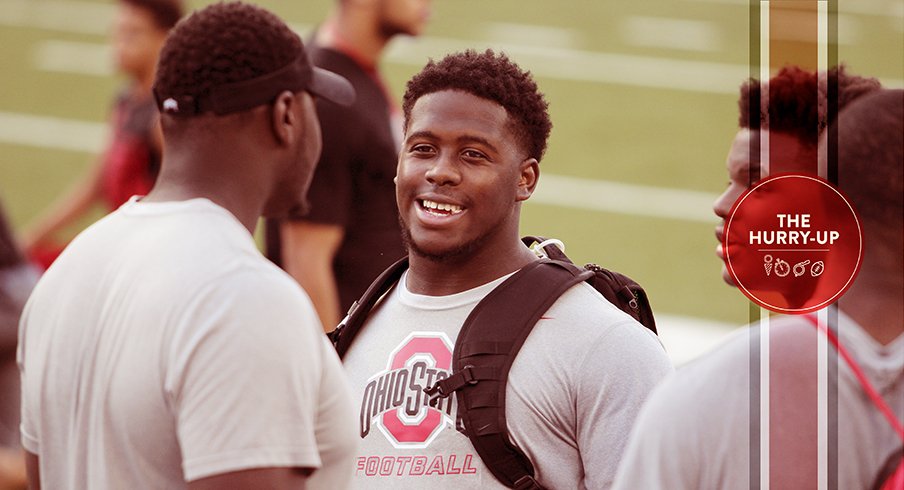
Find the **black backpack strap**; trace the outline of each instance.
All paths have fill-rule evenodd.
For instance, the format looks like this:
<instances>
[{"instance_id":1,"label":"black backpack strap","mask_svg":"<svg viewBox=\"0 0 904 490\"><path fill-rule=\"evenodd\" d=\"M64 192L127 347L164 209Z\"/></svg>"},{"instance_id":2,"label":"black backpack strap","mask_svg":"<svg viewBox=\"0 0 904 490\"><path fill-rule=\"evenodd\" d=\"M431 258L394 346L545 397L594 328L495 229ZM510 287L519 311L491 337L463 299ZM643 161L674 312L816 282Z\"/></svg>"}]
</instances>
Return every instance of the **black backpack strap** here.
<instances>
[{"instance_id":1,"label":"black backpack strap","mask_svg":"<svg viewBox=\"0 0 904 490\"><path fill-rule=\"evenodd\" d=\"M562 294L577 283L587 280L593 274L567 262L542 259L525 266L489 293L473 310L460 331L453 354L453 375L425 390L434 400L457 393L459 422L481 458L497 479L508 487L522 489L541 488L533 478L534 469L527 457L510 442L505 415L505 394L508 374L516 356L537 321Z\"/></svg>"},{"instance_id":2,"label":"black backpack strap","mask_svg":"<svg viewBox=\"0 0 904 490\"><path fill-rule=\"evenodd\" d=\"M344 358L352 342L357 335L368 316L377 303L399 280L410 264L407 255L393 264L382 273L368 288L361 298L353 303L347 314L334 331L330 333L330 338L334 344L340 359Z\"/></svg>"},{"instance_id":3,"label":"black backpack strap","mask_svg":"<svg viewBox=\"0 0 904 490\"><path fill-rule=\"evenodd\" d=\"M626 275L606 269L596 264L585 264L584 269L591 271L595 274L587 282L604 296L608 301L628 314L655 334L658 334L652 309L646 292L641 285ZM536 244L536 252L550 259L569 263L573 263L557 245L562 243L557 240L549 240L541 236L524 236L521 241L528 247Z\"/></svg>"}]
</instances>

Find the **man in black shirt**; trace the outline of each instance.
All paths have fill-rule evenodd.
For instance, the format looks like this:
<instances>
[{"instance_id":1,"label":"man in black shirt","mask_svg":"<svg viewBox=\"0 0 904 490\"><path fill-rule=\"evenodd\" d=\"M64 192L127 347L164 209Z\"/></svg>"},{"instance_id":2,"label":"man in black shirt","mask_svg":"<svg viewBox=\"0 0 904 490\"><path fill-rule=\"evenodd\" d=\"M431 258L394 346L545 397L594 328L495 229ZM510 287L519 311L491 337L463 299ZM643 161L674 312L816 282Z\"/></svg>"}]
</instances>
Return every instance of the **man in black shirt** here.
<instances>
[{"instance_id":1,"label":"man in black shirt","mask_svg":"<svg viewBox=\"0 0 904 490\"><path fill-rule=\"evenodd\" d=\"M310 213L279 222L271 221L267 227L267 255L297 280L310 296L326 331L333 330L343 314L383 269L405 254L400 233L393 181L401 138L401 117L397 102L393 100L379 74L377 64L389 40L398 34L419 35L429 16L429 0L386 0L378 2L360 2L338 0L335 9L316 33L309 49L311 60L316 65L340 74L351 82L357 93L357 100L350 108L318 99L317 108L323 134L323 150L309 194Z\"/></svg>"}]
</instances>

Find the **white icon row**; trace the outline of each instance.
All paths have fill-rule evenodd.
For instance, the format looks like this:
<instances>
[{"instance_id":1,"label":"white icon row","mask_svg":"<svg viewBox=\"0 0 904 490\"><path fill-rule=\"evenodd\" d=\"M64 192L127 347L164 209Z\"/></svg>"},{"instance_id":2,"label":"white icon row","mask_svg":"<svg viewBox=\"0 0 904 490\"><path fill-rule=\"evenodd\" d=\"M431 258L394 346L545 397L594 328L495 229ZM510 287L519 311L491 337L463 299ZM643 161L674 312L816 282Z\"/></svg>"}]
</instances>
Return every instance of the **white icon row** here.
<instances>
[{"instance_id":1,"label":"white icon row","mask_svg":"<svg viewBox=\"0 0 904 490\"><path fill-rule=\"evenodd\" d=\"M825 265L823 261L816 261L811 264L811 260L805 260L797 263L792 266L786 261L779 258L773 259L771 254L764 255L764 267L766 276L770 276L773 272L777 277L785 277L792 273L794 277L800 277L807 273L807 266L810 265L809 272L812 277L818 277L825 271Z\"/></svg>"}]
</instances>

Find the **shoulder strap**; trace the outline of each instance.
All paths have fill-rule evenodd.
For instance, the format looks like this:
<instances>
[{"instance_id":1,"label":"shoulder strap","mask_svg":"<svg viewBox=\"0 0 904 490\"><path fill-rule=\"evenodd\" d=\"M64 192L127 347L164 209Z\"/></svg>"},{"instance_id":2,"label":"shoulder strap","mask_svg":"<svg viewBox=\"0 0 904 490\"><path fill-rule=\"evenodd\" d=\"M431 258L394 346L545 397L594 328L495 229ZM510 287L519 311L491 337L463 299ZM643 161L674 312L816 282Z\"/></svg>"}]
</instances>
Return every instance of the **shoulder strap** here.
<instances>
[{"instance_id":1,"label":"shoulder strap","mask_svg":"<svg viewBox=\"0 0 904 490\"><path fill-rule=\"evenodd\" d=\"M361 298L353 303L346 316L330 335L340 359L344 358L352 342L357 335L368 316L377 303L399 280L409 265L408 257L406 256L393 264L382 273L368 288Z\"/></svg>"},{"instance_id":2,"label":"shoulder strap","mask_svg":"<svg viewBox=\"0 0 904 490\"><path fill-rule=\"evenodd\" d=\"M424 391L433 397L432 403L455 392L458 400L458 415L461 426L486 465L499 481L512 488L541 488L533 478L534 470L528 458L509 441L505 411L505 394L508 374L518 352L537 321L562 294L576 284L586 280L593 274L566 262L542 259L526 266L502 283L476 305L460 331L453 354L454 374Z\"/></svg>"},{"instance_id":3,"label":"shoulder strap","mask_svg":"<svg viewBox=\"0 0 904 490\"><path fill-rule=\"evenodd\" d=\"M584 269L592 271L593 275L588 279L588 283L611 303L632 317L654 333L658 334L653 311L646 292L641 285L626 275L602 267L593 263L584 265ZM561 241L538 236L529 236L522 237L522 242L529 247L536 245L534 249L537 253L554 260L574 264L564 252L564 247Z\"/></svg>"}]
</instances>

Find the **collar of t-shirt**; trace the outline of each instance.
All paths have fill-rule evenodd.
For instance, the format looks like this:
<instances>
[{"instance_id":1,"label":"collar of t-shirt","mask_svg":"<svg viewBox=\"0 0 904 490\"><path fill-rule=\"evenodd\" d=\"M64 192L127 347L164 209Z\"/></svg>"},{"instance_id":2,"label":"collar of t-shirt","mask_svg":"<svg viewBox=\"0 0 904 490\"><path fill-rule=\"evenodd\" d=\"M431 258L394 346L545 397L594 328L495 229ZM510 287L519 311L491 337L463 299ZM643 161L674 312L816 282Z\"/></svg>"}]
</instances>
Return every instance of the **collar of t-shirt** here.
<instances>
[{"instance_id":1,"label":"collar of t-shirt","mask_svg":"<svg viewBox=\"0 0 904 490\"><path fill-rule=\"evenodd\" d=\"M842 311L838 309L839 340L858 363L880 393L888 391L900 378L904 377L904 334L900 335L887 345L883 345L870 335L858 324Z\"/></svg>"},{"instance_id":2,"label":"collar of t-shirt","mask_svg":"<svg viewBox=\"0 0 904 490\"><path fill-rule=\"evenodd\" d=\"M443 296L432 296L417 294L410 291L407 286L408 271L406 270L403 274L400 280L402 287L398 288L400 301L403 305L423 310L443 310L452 309L479 302L484 297L514 273L515 272L506 275L487 283L462 292Z\"/></svg>"}]
</instances>

